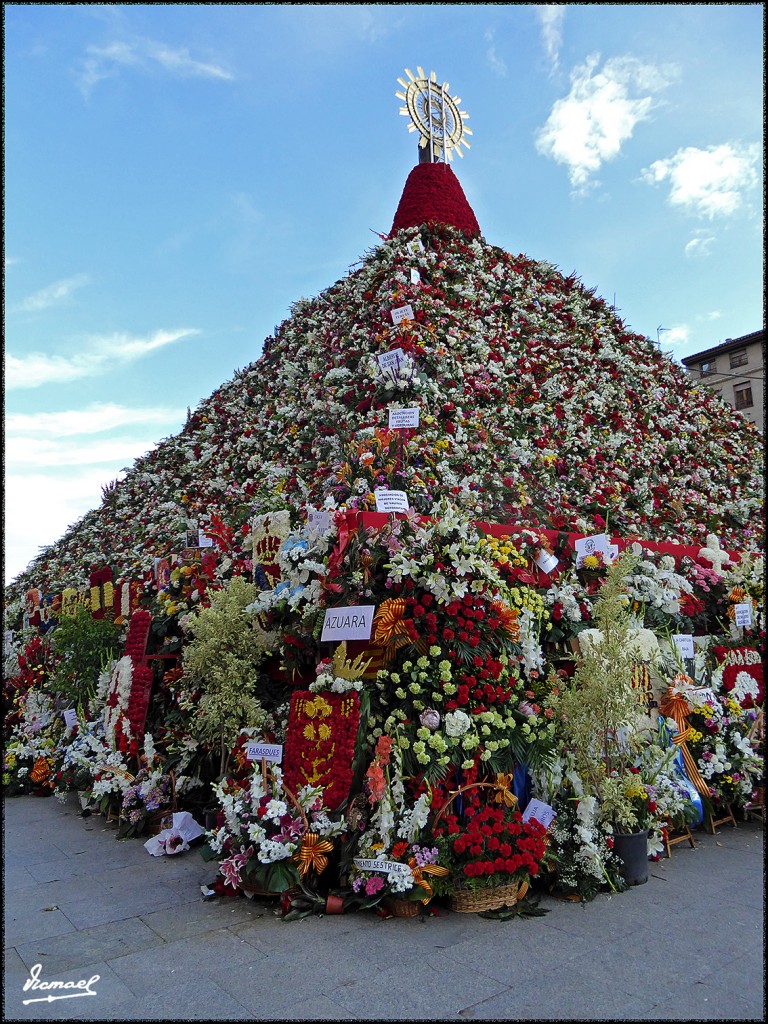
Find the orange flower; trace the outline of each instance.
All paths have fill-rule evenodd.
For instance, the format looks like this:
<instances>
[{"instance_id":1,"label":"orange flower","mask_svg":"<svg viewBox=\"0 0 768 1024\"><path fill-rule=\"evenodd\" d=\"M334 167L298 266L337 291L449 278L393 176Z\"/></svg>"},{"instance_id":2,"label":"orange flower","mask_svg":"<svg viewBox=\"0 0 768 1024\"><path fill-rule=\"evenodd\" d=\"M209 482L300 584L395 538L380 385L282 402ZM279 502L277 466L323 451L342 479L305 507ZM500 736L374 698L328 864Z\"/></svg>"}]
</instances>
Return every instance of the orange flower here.
<instances>
[{"instance_id":1,"label":"orange flower","mask_svg":"<svg viewBox=\"0 0 768 1024\"><path fill-rule=\"evenodd\" d=\"M387 735L383 735L377 740L376 751L376 758L383 767L389 764L393 742L392 738Z\"/></svg>"},{"instance_id":2,"label":"orange flower","mask_svg":"<svg viewBox=\"0 0 768 1024\"><path fill-rule=\"evenodd\" d=\"M367 770L366 775L366 779L369 792L368 799L371 804L377 803L382 797L386 789L386 782L382 768L378 761L374 761Z\"/></svg>"},{"instance_id":3,"label":"orange flower","mask_svg":"<svg viewBox=\"0 0 768 1024\"><path fill-rule=\"evenodd\" d=\"M504 601L494 601L490 607L499 620L501 627L513 641L519 639L520 629L517 621L518 613L517 609L511 609Z\"/></svg>"}]
</instances>

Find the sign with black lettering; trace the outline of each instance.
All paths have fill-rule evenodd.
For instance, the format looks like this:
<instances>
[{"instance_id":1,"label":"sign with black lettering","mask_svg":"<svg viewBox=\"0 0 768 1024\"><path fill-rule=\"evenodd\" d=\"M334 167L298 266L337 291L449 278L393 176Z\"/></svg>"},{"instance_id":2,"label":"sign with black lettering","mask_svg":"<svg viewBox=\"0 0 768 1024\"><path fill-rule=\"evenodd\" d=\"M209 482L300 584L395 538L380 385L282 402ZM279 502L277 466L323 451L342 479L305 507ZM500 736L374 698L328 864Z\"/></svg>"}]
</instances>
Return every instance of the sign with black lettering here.
<instances>
[{"instance_id":1,"label":"sign with black lettering","mask_svg":"<svg viewBox=\"0 0 768 1024\"><path fill-rule=\"evenodd\" d=\"M369 640L371 634L375 605L347 606L326 609L321 638L321 642L327 642L347 640Z\"/></svg>"}]
</instances>

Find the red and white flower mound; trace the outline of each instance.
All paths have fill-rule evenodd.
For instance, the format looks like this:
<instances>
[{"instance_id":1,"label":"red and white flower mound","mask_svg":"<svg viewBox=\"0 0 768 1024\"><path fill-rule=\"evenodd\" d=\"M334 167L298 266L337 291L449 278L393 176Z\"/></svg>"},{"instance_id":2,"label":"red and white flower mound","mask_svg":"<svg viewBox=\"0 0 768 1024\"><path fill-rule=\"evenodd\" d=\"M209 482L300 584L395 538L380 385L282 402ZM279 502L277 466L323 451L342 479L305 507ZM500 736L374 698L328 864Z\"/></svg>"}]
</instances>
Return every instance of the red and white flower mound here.
<instances>
[{"instance_id":1,"label":"red and white flower mound","mask_svg":"<svg viewBox=\"0 0 768 1024\"><path fill-rule=\"evenodd\" d=\"M300 514L306 506L374 508L375 487L405 490L412 508L426 513L444 496L478 519L594 531L607 521L613 534L697 544L715 532L727 549L754 549L762 545L762 439L755 427L714 395L699 388L648 339L630 331L602 299L550 265L488 245L478 234L434 221L396 231L366 256L361 266L312 300L301 299L264 345L264 354L201 403L181 432L138 460L98 508L71 527L59 542L43 551L8 590L11 597L34 585L48 591L88 580L83 566L110 564L117 575L138 578L151 567L153 557L182 549L189 528L230 530L228 556L236 566L241 525L254 513L289 508ZM387 430L390 408L419 408L419 428L401 432ZM399 367L382 371L377 357L399 348ZM415 316L396 325L391 311L408 306Z\"/></svg>"}]
</instances>

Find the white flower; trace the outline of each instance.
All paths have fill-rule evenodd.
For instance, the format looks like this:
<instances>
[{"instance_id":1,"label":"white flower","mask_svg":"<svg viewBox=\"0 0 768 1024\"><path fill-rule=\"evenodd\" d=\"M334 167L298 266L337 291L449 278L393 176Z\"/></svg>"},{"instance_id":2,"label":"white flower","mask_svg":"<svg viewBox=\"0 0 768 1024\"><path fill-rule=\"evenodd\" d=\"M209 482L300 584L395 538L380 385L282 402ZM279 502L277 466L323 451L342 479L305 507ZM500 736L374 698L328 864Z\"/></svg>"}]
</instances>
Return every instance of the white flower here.
<instances>
[{"instance_id":1,"label":"white flower","mask_svg":"<svg viewBox=\"0 0 768 1024\"><path fill-rule=\"evenodd\" d=\"M264 817L277 821L284 815L288 813L288 808L286 802L281 800L273 799L266 805Z\"/></svg>"},{"instance_id":2,"label":"white flower","mask_svg":"<svg viewBox=\"0 0 768 1024\"><path fill-rule=\"evenodd\" d=\"M387 883L393 892L405 892L411 889L414 883L414 877L412 871L407 865L403 865L402 869L389 872L387 876Z\"/></svg>"},{"instance_id":3,"label":"white flower","mask_svg":"<svg viewBox=\"0 0 768 1024\"><path fill-rule=\"evenodd\" d=\"M754 677L745 671L739 671L736 676L733 688L733 695L740 704L748 696L753 698L757 697L759 690L759 686Z\"/></svg>"},{"instance_id":4,"label":"white flower","mask_svg":"<svg viewBox=\"0 0 768 1024\"><path fill-rule=\"evenodd\" d=\"M284 844L274 840L264 839L258 851L258 858L261 863L267 864L286 859L292 856L296 849L297 843L290 843Z\"/></svg>"},{"instance_id":5,"label":"white flower","mask_svg":"<svg viewBox=\"0 0 768 1024\"><path fill-rule=\"evenodd\" d=\"M592 825L594 821L596 807L597 801L595 796L583 796L579 801L576 810L577 818L586 826Z\"/></svg>"},{"instance_id":6,"label":"white flower","mask_svg":"<svg viewBox=\"0 0 768 1024\"><path fill-rule=\"evenodd\" d=\"M471 723L470 717L464 711L458 710L456 711L448 712L445 717L445 730L448 736L455 737L463 736L470 729Z\"/></svg>"},{"instance_id":7,"label":"white flower","mask_svg":"<svg viewBox=\"0 0 768 1024\"><path fill-rule=\"evenodd\" d=\"M247 830L248 839L255 844L261 844L266 838L266 833L263 827L255 822L250 824Z\"/></svg>"},{"instance_id":8,"label":"white flower","mask_svg":"<svg viewBox=\"0 0 768 1024\"><path fill-rule=\"evenodd\" d=\"M638 658L641 662L652 662L660 656L660 650L658 640L652 630L642 628L631 631L628 636L628 644L634 657Z\"/></svg>"}]
</instances>

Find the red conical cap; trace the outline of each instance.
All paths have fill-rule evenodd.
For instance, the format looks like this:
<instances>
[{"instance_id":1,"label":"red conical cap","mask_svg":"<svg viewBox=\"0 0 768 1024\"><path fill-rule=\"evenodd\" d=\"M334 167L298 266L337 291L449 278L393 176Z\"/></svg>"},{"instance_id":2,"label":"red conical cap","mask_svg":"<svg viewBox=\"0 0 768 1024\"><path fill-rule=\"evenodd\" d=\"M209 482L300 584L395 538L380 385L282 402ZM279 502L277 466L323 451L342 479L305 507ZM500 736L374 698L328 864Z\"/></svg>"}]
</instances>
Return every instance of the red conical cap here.
<instances>
[{"instance_id":1,"label":"red conical cap","mask_svg":"<svg viewBox=\"0 0 768 1024\"><path fill-rule=\"evenodd\" d=\"M430 222L436 222L449 225L471 237L480 235L479 225L458 180L449 165L445 163L420 163L412 169L407 179L395 216L390 237L400 230Z\"/></svg>"}]
</instances>

